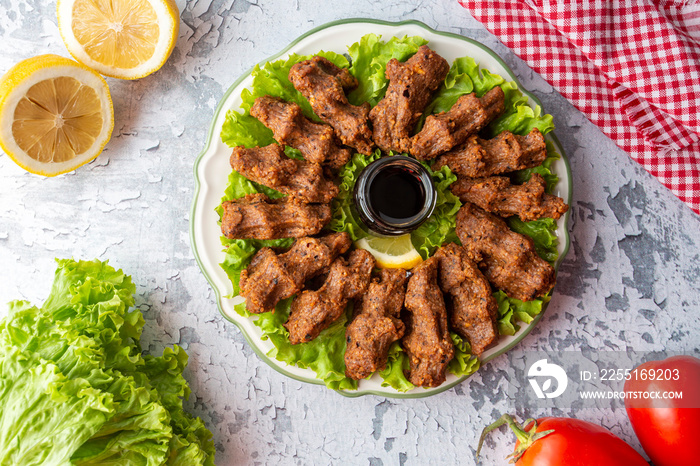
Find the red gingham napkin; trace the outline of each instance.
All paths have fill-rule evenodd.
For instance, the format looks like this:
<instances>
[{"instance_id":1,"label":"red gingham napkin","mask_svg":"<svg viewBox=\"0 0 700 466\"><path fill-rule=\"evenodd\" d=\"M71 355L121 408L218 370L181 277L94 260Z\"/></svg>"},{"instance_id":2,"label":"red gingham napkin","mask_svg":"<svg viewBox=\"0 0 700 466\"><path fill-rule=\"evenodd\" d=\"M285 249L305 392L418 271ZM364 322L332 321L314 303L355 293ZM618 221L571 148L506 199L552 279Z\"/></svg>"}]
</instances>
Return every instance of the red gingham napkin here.
<instances>
[{"instance_id":1,"label":"red gingham napkin","mask_svg":"<svg viewBox=\"0 0 700 466\"><path fill-rule=\"evenodd\" d=\"M696 212L700 213L700 3L692 0L460 0L460 4L548 81L617 144Z\"/></svg>"}]
</instances>

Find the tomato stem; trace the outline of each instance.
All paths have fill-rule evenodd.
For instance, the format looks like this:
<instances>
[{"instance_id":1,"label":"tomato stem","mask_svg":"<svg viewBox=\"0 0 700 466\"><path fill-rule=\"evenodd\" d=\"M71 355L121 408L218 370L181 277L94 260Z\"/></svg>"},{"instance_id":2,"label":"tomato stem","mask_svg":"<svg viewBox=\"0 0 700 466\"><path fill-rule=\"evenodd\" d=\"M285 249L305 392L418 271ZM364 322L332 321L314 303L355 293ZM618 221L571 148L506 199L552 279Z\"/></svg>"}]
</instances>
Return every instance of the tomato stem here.
<instances>
[{"instance_id":1,"label":"tomato stem","mask_svg":"<svg viewBox=\"0 0 700 466\"><path fill-rule=\"evenodd\" d=\"M511 463L516 463L529 447L536 441L554 432L554 429L540 432L537 432L537 421L533 419L526 419L524 423L526 425L532 423L531 427L528 431L509 414L503 414L499 419L490 425L484 428L480 437L477 449L476 456L478 457L484 441L487 435L492 431L499 428L505 424L509 426L514 433L519 443L512 454L507 457Z\"/></svg>"}]
</instances>

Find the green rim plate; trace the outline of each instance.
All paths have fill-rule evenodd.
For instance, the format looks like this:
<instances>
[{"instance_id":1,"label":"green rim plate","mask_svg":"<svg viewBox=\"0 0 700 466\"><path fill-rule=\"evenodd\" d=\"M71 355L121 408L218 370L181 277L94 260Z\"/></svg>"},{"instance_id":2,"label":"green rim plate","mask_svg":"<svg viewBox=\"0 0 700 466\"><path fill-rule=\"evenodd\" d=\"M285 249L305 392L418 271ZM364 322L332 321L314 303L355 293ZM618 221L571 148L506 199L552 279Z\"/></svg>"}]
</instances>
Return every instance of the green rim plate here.
<instances>
[{"instance_id":1,"label":"green rim plate","mask_svg":"<svg viewBox=\"0 0 700 466\"><path fill-rule=\"evenodd\" d=\"M228 161L230 150L218 137L228 109L238 109L241 103L240 92L252 83L251 68L231 85L216 108L203 150L197 157L194 164L195 192L190 217L190 236L193 253L199 266L215 293L218 307L222 315L240 329L248 343L262 360L279 372L298 381L322 385L311 370L290 366L266 355L272 348L271 342L261 340L259 328L253 325L252 320L239 316L233 309L234 305L242 301L241 297L231 297L232 287L226 275L219 265L224 259L215 209L224 193L230 168ZM482 67L516 83L522 92L529 97L531 106L541 105L538 99L523 88L505 62L489 48L473 40L455 34L437 31L418 21L389 22L371 19L353 18L328 23L313 29L298 38L284 49L261 63L277 59L292 53L307 54L325 50L346 53L347 47L369 32L381 35L385 40L393 36L418 35L428 40L428 45L450 62L459 57L470 56ZM449 374L447 381L438 387L429 389L417 388L403 394L389 387L381 387L381 380L376 374L371 379L360 381L357 391L339 391L343 396L354 397L370 394L394 398L420 398L440 393L464 381L467 377L459 377ZM571 203L571 175L570 166L559 142L550 132L546 137L562 156L551 168L561 177L554 193ZM544 310L528 325L523 324L514 336L501 336L498 344L484 353L481 359L482 365L516 346L542 318ZM554 268L557 268L567 253L570 242L568 232L569 212L558 221L559 258Z\"/></svg>"}]
</instances>

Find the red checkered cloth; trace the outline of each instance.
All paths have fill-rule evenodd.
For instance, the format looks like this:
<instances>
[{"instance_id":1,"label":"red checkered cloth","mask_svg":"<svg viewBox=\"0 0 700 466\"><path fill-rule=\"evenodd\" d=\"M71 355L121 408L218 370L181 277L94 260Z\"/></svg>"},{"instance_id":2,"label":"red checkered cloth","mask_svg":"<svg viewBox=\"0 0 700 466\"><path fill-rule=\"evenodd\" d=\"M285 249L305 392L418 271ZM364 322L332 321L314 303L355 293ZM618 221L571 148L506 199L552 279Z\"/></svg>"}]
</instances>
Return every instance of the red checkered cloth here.
<instances>
[{"instance_id":1,"label":"red checkered cloth","mask_svg":"<svg viewBox=\"0 0 700 466\"><path fill-rule=\"evenodd\" d=\"M700 212L700 2L673 0L458 0L465 8L568 99L621 148L672 191L696 213Z\"/></svg>"}]
</instances>

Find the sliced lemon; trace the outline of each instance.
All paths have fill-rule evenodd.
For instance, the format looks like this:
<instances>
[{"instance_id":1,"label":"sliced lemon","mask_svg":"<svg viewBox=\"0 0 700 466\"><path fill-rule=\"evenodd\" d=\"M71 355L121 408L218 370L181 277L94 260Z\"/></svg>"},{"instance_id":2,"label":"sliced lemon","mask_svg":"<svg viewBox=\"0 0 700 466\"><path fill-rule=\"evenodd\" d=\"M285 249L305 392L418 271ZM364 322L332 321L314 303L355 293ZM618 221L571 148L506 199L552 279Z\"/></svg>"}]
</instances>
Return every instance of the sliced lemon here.
<instances>
[{"instance_id":1,"label":"sliced lemon","mask_svg":"<svg viewBox=\"0 0 700 466\"><path fill-rule=\"evenodd\" d=\"M53 176L70 171L96 158L110 138L114 123L112 101L106 81L96 72L72 60L55 55L42 55L21 61L0 78L0 147L20 166L33 173L48 176Z\"/></svg>"},{"instance_id":2,"label":"sliced lemon","mask_svg":"<svg viewBox=\"0 0 700 466\"><path fill-rule=\"evenodd\" d=\"M173 50L178 36L179 26L179 10L173 0L59 0L57 4L58 27L67 49L75 59L107 76L124 79L136 79L144 77L161 68Z\"/></svg>"},{"instance_id":3,"label":"sliced lemon","mask_svg":"<svg viewBox=\"0 0 700 466\"><path fill-rule=\"evenodd\" d=\"M410 269L422 261L422 258L411 242L410 234L393 237L385 236L369 236L358 240L355 244L357 248L364 249L371 253L377 261L377 265L381 268L399 268Z\"/></svg>"}]
</instances>

